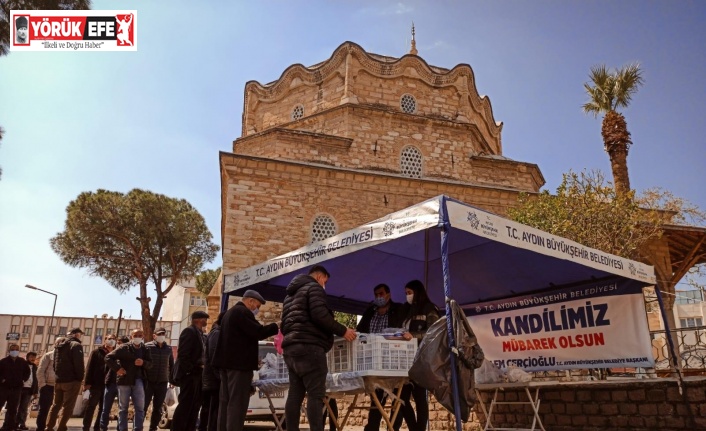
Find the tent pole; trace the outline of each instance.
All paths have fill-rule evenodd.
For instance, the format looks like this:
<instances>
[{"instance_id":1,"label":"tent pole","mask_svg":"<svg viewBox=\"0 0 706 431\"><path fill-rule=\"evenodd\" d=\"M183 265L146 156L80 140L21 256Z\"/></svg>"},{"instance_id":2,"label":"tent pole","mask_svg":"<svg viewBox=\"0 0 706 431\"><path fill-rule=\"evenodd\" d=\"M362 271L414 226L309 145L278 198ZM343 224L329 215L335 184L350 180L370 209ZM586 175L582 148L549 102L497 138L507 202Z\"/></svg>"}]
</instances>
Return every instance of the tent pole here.
<instances>
[{"instance_id":1,"label":"tent pole","mask_svg":"<svg viewBox=\"0 0 706 431\"><path fill-rule=\"evenodd\" d=\"M429 237L430 233L429 229L427 229L423 232L425 232L425 255L424 278L424 284L427 288L428 290L428 278L429 256Z\"/></svg>"},{"instance_id":2,"label":"tent pole","mask_svg":"<svg viewBox=\"0 0 706 431\"><path fill-rule=\"evenodd\" d=\"M452 352L456 343L454 338L453 323L453 315L451 305L451 288L448 258L448 243L447 245L449 224L446 220L441 231L441 251L442 269L445 300L446 323L448 336L451 371L451 385L454 408L456 431L462 431L460 408L459 388L457 372L457 361L454 353Z\"/></svg>"},{"instance_id":3,"label":"tent pole","mask_svg":"<svg viewBox=\"0 0 706 431\"><path fill-rule=\"evenodd\" d=\"M221 290L222 292L221 297L220 312L224 312L227 311L228 307L228 299L229 295L225 292L226 285L225 287L225 274L222 275L221 286Z\"/></svg>"}]
</instances>

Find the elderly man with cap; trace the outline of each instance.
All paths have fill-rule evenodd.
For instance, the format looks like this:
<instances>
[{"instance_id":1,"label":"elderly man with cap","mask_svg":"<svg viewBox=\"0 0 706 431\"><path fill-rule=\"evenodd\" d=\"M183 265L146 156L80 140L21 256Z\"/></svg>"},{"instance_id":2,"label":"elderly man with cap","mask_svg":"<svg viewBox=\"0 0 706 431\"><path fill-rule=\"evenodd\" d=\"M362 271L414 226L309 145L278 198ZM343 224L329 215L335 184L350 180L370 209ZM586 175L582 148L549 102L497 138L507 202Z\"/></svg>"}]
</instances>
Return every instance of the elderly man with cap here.
<instances>
[{"instance_id":1,"label":"elderly man with cap","mask_svg":"<svg viewBox=\"0 0 706 431\"><path fill-rule=\"evenodd\" d=\"M16 29L15 34L15 44L29 44L28 35L28 21L27 17L23 16L16 17L15 24Z\"/></svg>"},{"instance_id":2,"label":"elderly man with cap","mask_svg":"<svg viewBox=\"0 0 706 431\"><path fill-rule=\"evenodd\" d=\"M54 360L54 368L56 375L53 403L49 413L49 418L46 430L53 431L61 409L61 417L56 431L66 431L68 421L71 416L81 388L84 375L84 355L81 340L83 332L80 328L74 328L69 333L65 341L55 347Z\"/></svg>"},{"instance_id":3,"label":"elderly man with cap","mask_svg":"<svg viewBox=\"0 0 706 431\"><path fill-rule=\"evenodd\" d=\"M209 315L203 311L196 311L191 315L192 325L182 331L179 338L176 362L174 366L173 381L181 387L178 397L178 404L172 422L172 431L194 431L202 401L201 397L203 368L205 363L206 349L206 339L204 331Z\"/></svg>"},{"instance_id":4,"label":"elderly man with cap","mask_svg":"<svg viewBox=\"0 0 706 431\"><path fill-rule=\"evenodd\" d=\"M243 299L225 313L222 319L220 333L213 360L213 366L219 369L221 374L220 399L218 425L218 431L239 431L243 429L251 393L251 386L254 370L258 369L258 341L265 339L278 333L278 326L274 323L264 326L257 321L255 317L265 301L260 294L252 290L248 290L243 294Z\"/></svg>"}]
</instances>

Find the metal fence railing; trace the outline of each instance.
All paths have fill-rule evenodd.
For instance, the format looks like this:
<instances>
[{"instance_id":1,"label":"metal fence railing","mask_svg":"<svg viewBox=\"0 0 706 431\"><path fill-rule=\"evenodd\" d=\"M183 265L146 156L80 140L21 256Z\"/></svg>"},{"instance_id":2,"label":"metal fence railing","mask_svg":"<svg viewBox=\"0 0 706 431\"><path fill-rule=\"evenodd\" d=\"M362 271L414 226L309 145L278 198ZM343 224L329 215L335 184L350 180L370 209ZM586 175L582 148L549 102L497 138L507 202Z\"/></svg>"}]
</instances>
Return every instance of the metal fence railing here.
<instances>
[{"instance_id":1,"label":"metal fence railing","mask_svg":"<svg viewBox=\"0 0 706 431\"><path fill-rule=\"evenodd\" d=\"M655 369L633 368L585 369L537 372L531 373L534 381L575 381L608 380L627 378L652 378L673 376L675 372L674 366L669 360L669 346L667 340L667 331L663 330L650 331L653 356L655 360ZM688 328L682 328L671 331L674 335L675 340L683 375L706 375L706 326Z\"/></svg>"}]
</instances>

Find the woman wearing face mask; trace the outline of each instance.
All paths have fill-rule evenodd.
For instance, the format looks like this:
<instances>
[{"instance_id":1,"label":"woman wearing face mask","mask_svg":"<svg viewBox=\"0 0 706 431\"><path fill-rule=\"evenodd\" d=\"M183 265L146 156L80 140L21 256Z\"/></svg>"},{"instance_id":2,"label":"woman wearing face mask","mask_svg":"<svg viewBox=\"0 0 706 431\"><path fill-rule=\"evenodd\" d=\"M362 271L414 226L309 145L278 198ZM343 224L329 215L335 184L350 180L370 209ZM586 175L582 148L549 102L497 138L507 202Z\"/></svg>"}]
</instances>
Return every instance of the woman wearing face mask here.
<instances>
[{"instance_id":1,"label":"woman wearing face mask","mask_svg":"<svg viewBox=\"0 0 706 431\"><path fill-rule=\"evenodd\" d=\"M440 315L437 306L431 302L421 281L417 280L412 280L405 285L406 301L399 310L403 327L408 330L403 336L408 340L416 339L416 342L420 342L431 325L439 319ZM429 415L426 389L413 383L404 386L400 398L405 402L400 411L410 431L422 431L426 429ZM409 404L410 394L413 398L416 406L416 416L415 409ZM395 428L399 429L400 422L396 421Z\"/></svg>"}]
</instances>

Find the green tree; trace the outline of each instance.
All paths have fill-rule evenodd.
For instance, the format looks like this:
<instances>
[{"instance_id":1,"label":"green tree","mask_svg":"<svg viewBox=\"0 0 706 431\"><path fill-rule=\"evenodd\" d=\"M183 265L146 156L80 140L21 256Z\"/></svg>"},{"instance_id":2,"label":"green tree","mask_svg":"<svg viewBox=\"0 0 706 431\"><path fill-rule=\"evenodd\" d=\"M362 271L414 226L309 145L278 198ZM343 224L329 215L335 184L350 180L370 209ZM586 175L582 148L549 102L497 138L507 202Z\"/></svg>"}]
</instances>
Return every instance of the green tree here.
<instances>
[{"instance_id":1,"label":"green tree","mask_svg":"<svg viewBox=\"0 0 706 431\"><path fill-rule=\"evenodd\" d=\"M357 324L357 315L340 312L334 312L334 316L337 322L338 322L349 328L355 328Z\"/></svg>"},{"instance_id":2,"label":"green tree","mask_svg":"<svg viewBox=\"0 0 706 431\"><path fill-rule=\"evenodd\" d=\"M509 217L516 221L572 240L584 245L631 259L645 260L644 247L649 241L661 238L664 223L697 224L703 223L704 213L693 205L682 199L674 197L671 193L658 189L649 189L637 197L633 190L621 195L607 182L600 171L583 172L579 174L571 171L563 175L563 180L553 195L545 190L537 196L524 194L519 197L519 207L508 210Z\"/></svg>"},{"instance_id":3,"label":"green tree","mask_svg":"<svg viewBox=\"0 0 706 431\"><path fill-rule=\"evenodd\" d=\"M205 295L208 295L219 277L221 270L219 269L208 269L203 271L196 276L196 287L198 291Z\"/></svg>"},{"instance_id":4,"label":"green tree","mask_svg":"<svg viewBox=\"0 0 706 431\"><path fill-rule=\"evenodd\" d=\"M0 56L8 55L10 46L10 30L11 26L10 19L10 10L88 10L91 6L91 0L0 0Z\"/></svg>"},{"instance_id":5,"label":"green tree","mask_svg":"<svg viewBox=\"0 0 706 431\"><path fill-rule=\"evenodd\" d=\"M589 76L591 83L583 83L589 99L582 107L583 111L596 117L600 114L604 114L601 131L604 143L604 149L609 155L614 184L618 194L623 195L630 191L630 185L627 164L627 158L629 147L632 143L624 116L616 109L628 106L633 96L644 82L639 64L635 63L612 71L607 69L605 65L592 66Z\"/></svg>"},{"instance_id":6,"label":"green tree","mask_svg":"<svg viewBox=\"0 0 706 431\"><path fill-rule=\"evenodd\" d=\"M68 205L65 229L50 240L52 248L67 265L87 269L90 275L102 277L122 294L137 284L139 288L139 298L143 327L146 339L151 339L165 297L178 281L196 276L204 264L214 259L220 247L211 242L212 236L199 212L186 201L134 188L126 194L103 190L82 193ZM147 288L152 283L156 293L156 299L151 312Z\"/></svg>"}]
</instances>

